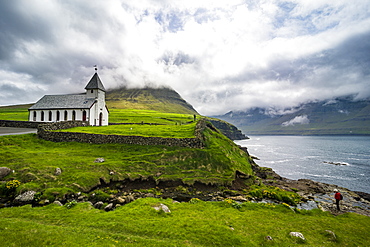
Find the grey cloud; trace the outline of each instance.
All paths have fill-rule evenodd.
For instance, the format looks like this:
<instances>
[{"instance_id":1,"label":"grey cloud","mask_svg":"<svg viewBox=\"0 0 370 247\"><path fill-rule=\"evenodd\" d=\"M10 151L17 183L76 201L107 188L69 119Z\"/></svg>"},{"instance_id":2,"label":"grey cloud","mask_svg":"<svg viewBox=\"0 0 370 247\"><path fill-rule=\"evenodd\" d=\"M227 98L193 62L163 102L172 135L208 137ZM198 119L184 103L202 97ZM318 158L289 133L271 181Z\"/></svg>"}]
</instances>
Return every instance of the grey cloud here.
<instances>
[{"instance_id":1,"label":"grey cloud","mask_svg":"<svg viewBox=\"0 0 370 247\"><path fill-rule=\"evenodd\" d=\"M0 73L28 75L27 80L16 76L13 84L0 79L0 105L14 102L23 94L25 98L35 101L43 94L80 92L93 72L93 65L97 64L106 88L125 85L131 87L149 84L170 86L175 89L202 114L220 114L232 110L241 110L253 107L273 107L275 111L289 109L308 101L327 99L350 94L357 94L359 98L370 97L370 34L364 26L362 33L332 45L331 49L321 47L310 53L290 51L277 42L276 49L288 50L286 55L278 50L275 55L264 53L263 48L276 38L283 37L291 44L295 44L294 37L303 40L306 45L316 39L306 40L326 30L346 26L339 21L347 13L342 23L357 24L358 19L364 20L369 17L366 11L352 8L345 12L340 9L345 3L321 5L304 11L305 4L274 1L266 1L267 9L258 1L238 2L233 5L208 7L203 5L189 7L185 1L158 1L154 0L134 1L50 1L44 2L16 1L0 1ZM20 87L22 83L32 83L33 90ZM346 33L338 38L351 36ZM256 15L259 22L254 24ZM302 50L310 47L302 46ZM363 3L365 10L368 5Z\"/></svg>"}]
</instances>

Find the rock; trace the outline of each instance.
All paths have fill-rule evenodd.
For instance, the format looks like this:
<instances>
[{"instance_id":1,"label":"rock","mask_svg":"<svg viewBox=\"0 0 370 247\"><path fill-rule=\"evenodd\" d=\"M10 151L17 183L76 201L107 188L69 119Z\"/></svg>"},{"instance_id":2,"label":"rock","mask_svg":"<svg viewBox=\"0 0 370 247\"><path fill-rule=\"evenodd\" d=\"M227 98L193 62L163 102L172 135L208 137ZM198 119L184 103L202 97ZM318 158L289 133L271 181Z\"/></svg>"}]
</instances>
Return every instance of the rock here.
<instances>
[{"instance_id":1,"label":"rock","mask_svg":"<svg viewBox=\"0 0 370 247\"><path fill-rule=\"evenodd\" d=\"M116 202L120 204L123 204L127 201L122 197L117 197L116 200Z\"/></svg>"},{"instance_id":2,"label":"rock","mask_svg":"<svg viewBox=\"0 0 370 247\"><path fill-rule=\"evenodd\" d=\"M269 241L272 241L274 239L270 236L266 236L265 239Z\"/></svg>"},{"instance_id":3,"label":"rock","mask_svg":"<svg viewBox=\"0 0 370 247\"><path fill-rule=\"evenodd\" d=\"M77 200L80 201L84 201L87 197L88 196L82 195L78 197Z\"/></svg>"},{"instance_id":4,"label":"rock","mask_svg":"<svg viewBox=\"0 0 370 247\"><path fill-rule=\"evenodd\" d=\"M128 203L134 201L135 199L132 195L128 195L125 199L126 202Z\"/></svg>"},{"instance_id":5,"label":"rock","mask_svg":"<svg viewBox=\"0 0 370 247\"><path fill-rule=\"evenodd\" d=\"M145 197L154 197L156 196L152 193L149 193L145 194Z\"/></svg>"},{"instance_id":6,"label":"rock","mask_svg":"<svg viewBox=\"0 0 370 247\"><path fill-rule=\"evenodd\" d=\"M325 231L330 238L331 241L336 241L337 237L336 237L335 233L330 230L325 230Z\"/></svg>"},{"instance_id":7,"label":"rock","mask_svg":"<svg viewBox=\"0 0 370 247\"><path fill-rule=\"evenodd\" d=\"M339 166L344 165L349 165L346 163L334 162L330 162L324 161L323 163L335 165Z\"/></svg>"},{"instance_id":8,"label":"rock","mask_svg":"<svg viewBox=\"0 0 370 247\"><path fill-rule=\"evenodd\" d=\"M104 209L105 211L109 211L113 210L113 203L108 204L105 208L104 206Z\"/></svg>"},{"instance_id":9,"label":"rock","mask_svg":"<svg viewBox=\"0 0 370 247\"><path fill-rule=\"evenodd\" d=\"M305 240L305 238L302 233L298 232L290 232L289 234L290 236L299 238L303 240Z\"/></svg>"},{"instance_id":10,"label":"rock","mask_svg":"<svg viewBox=\"0 0 370 247\"><path fill-rule=\"evenodd\" d=\"M97 209L101 209L101 207L102 207L104 203L101 201L97 202L92 206Z\"/></svg>"},{"instance_id":11,"label":"rock","mask_svg":"<svg viewBox=\"0 0 370 247\"><path fill-rule=\"evenodd\" d=\"M318 208L317 204L316 202L312 200L308 200L307 202L301 203L297 205L297 208L300 209L306 210L310 210Z\"/></svg>"},{"instance_id":12,"label":"rock","mask_svg":"<svg viewBox=\"0 0 370 247\"><path fill-rule=\"evenodd\" d=\"M10 168L4 167L0 167L0 179L4 178L5 177L10 174L12 170Z\"/></svg>"},{"instance_id":13,"label":"rock","mask_svg":"<svg viewBox=\"0 0 370 247\"><path fill-rule=\"evenodd\" d=\"M95 163L100 163L105 162L105 159L103 158L96 158L94 162Z\"/></svg>"},{"instance_id":14,"label":"rock","mask_svg":"<svg viewBox=\"0 0 370 247\"><path fill-rule=\"evenodd\" d=\"M55 204L59 206L63 206L63 204L59 201L54 201L53 204Z\"/></svg>"},{"instance_id":15,"label":"rock","mask_svg":"<svg viewBox=\"0 0 370 247\"><path fill-rule=\"evenodd\" d=\"M36 193L36 191L28 191L22 194L17 196L14 201L17 202L25 203L29 203L33 201L34 200L34 196Z\"/></svg>"},{"instance_id":16,"label":"rock","mask_svg":"<svg viewBox=\"0 0 370 247\"><path fill-rule=\"evenodd\" d=\"M229 198L235 201L237 201L244 202L248 200L243 196L239 195L240 196L231 197Z\"/></svg>"},{"instance_id":17,"label":"rock","mask_svg":"<svg viewBox=\"0 0 370 247\"><path fill-rule=\"evenodd\" d=\"M156 210L159 211L161 210L166 213L171 213L170 209L168 208L169 207L161 203L159 206L152 207Z\"/></svg>"},{"instance_id":18,"label":"rock","mask_svg":"<svg viewBox=\"0 0 370 247\"><path fill-rule=\"evenodd\" d=\"M55 171L55 175L57 176L61 175L62 172L61 168L56 168Z\"/></svg>"}]
</instances>

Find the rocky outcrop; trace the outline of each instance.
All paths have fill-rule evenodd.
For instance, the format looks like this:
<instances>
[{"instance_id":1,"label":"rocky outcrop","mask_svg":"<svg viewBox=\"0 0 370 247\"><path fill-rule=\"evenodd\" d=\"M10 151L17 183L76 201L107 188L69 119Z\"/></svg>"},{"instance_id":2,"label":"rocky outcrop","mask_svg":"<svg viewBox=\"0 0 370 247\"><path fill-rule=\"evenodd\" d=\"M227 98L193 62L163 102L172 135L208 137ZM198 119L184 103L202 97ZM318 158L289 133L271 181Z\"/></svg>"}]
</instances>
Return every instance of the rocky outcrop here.
<instances>
[{"instance_id":1,"label":"rocky outcrop","mask_svg":"<svg viewBox=\"0 0 370 247\"><path fill-rule=\"evenodd\" d=\"M222 120L216 119L209 119L211 118L207 119L209 121L227 137L232 140L237 140L250 139L245 135L243 134L241 130L240 130L235 126L229 123Z\"/></svg>"}]
</instances>

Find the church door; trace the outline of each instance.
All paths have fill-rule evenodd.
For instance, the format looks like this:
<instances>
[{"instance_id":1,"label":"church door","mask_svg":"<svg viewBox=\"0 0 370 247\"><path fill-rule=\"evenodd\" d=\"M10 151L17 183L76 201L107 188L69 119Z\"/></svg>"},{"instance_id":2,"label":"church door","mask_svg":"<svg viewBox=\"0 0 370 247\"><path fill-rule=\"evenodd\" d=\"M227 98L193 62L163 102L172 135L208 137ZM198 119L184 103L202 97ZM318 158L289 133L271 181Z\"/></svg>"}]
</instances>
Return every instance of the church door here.
<instances>
[{"instance_id":1,"label":"church door","mask_svg":"<svg viewBox=\"0 0 370 247\"><path fill-rule=\"evenodd\" d=\"M102 125L103 114L101 112L99 115L99 126L103 126Z\"/></svg>"},{"instance_id":2,"label":"church door","mask_svg":"<svg viewBox=\"0 0 370 247\"><path fill-rule=\"evenodd\" d=\"M85 109L83 112L82 121L86 121L87 119L87 115Z\"/></svg>"}]
</instances>

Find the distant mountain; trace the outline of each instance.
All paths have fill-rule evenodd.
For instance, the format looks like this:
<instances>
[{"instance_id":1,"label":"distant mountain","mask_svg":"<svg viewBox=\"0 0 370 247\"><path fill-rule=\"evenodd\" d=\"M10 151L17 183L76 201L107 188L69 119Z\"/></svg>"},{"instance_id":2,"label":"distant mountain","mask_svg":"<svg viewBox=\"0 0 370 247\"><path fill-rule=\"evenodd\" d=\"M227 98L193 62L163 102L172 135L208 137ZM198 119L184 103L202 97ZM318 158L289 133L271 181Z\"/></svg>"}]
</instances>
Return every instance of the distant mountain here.
<instances>
[{"instance_id":1,"label":"distant mountain","mask_svg":"<svg viewBox=\"0 0 370 247\"><path fill-rule=\"evenodd\" d=\"M344 97L332 100L308 103L292 109L287 109L283 112L274 111L273 109L255 108L242 112L229 112L224 115L212 117L221 119L233 124L243 131L247 135L352 135L370 135L370 100L353 101L353 97Z\"/></svg>"},{"instance_id":2,"label":"distant mountain","mask_svg":"<svg viewBox=\"0 0 370 247\"><path fill-rule=\"evenodd\" d=\"M198 114L196 110L189 104L175 91L169 88L151 88L148 87L144 88L136 88L132 89L122 88L110 90L106 91L106 102L109 108L118 108L143 109L154 110L162 112L176 113L191 114Z\"/></svg>"}]
</instances>

